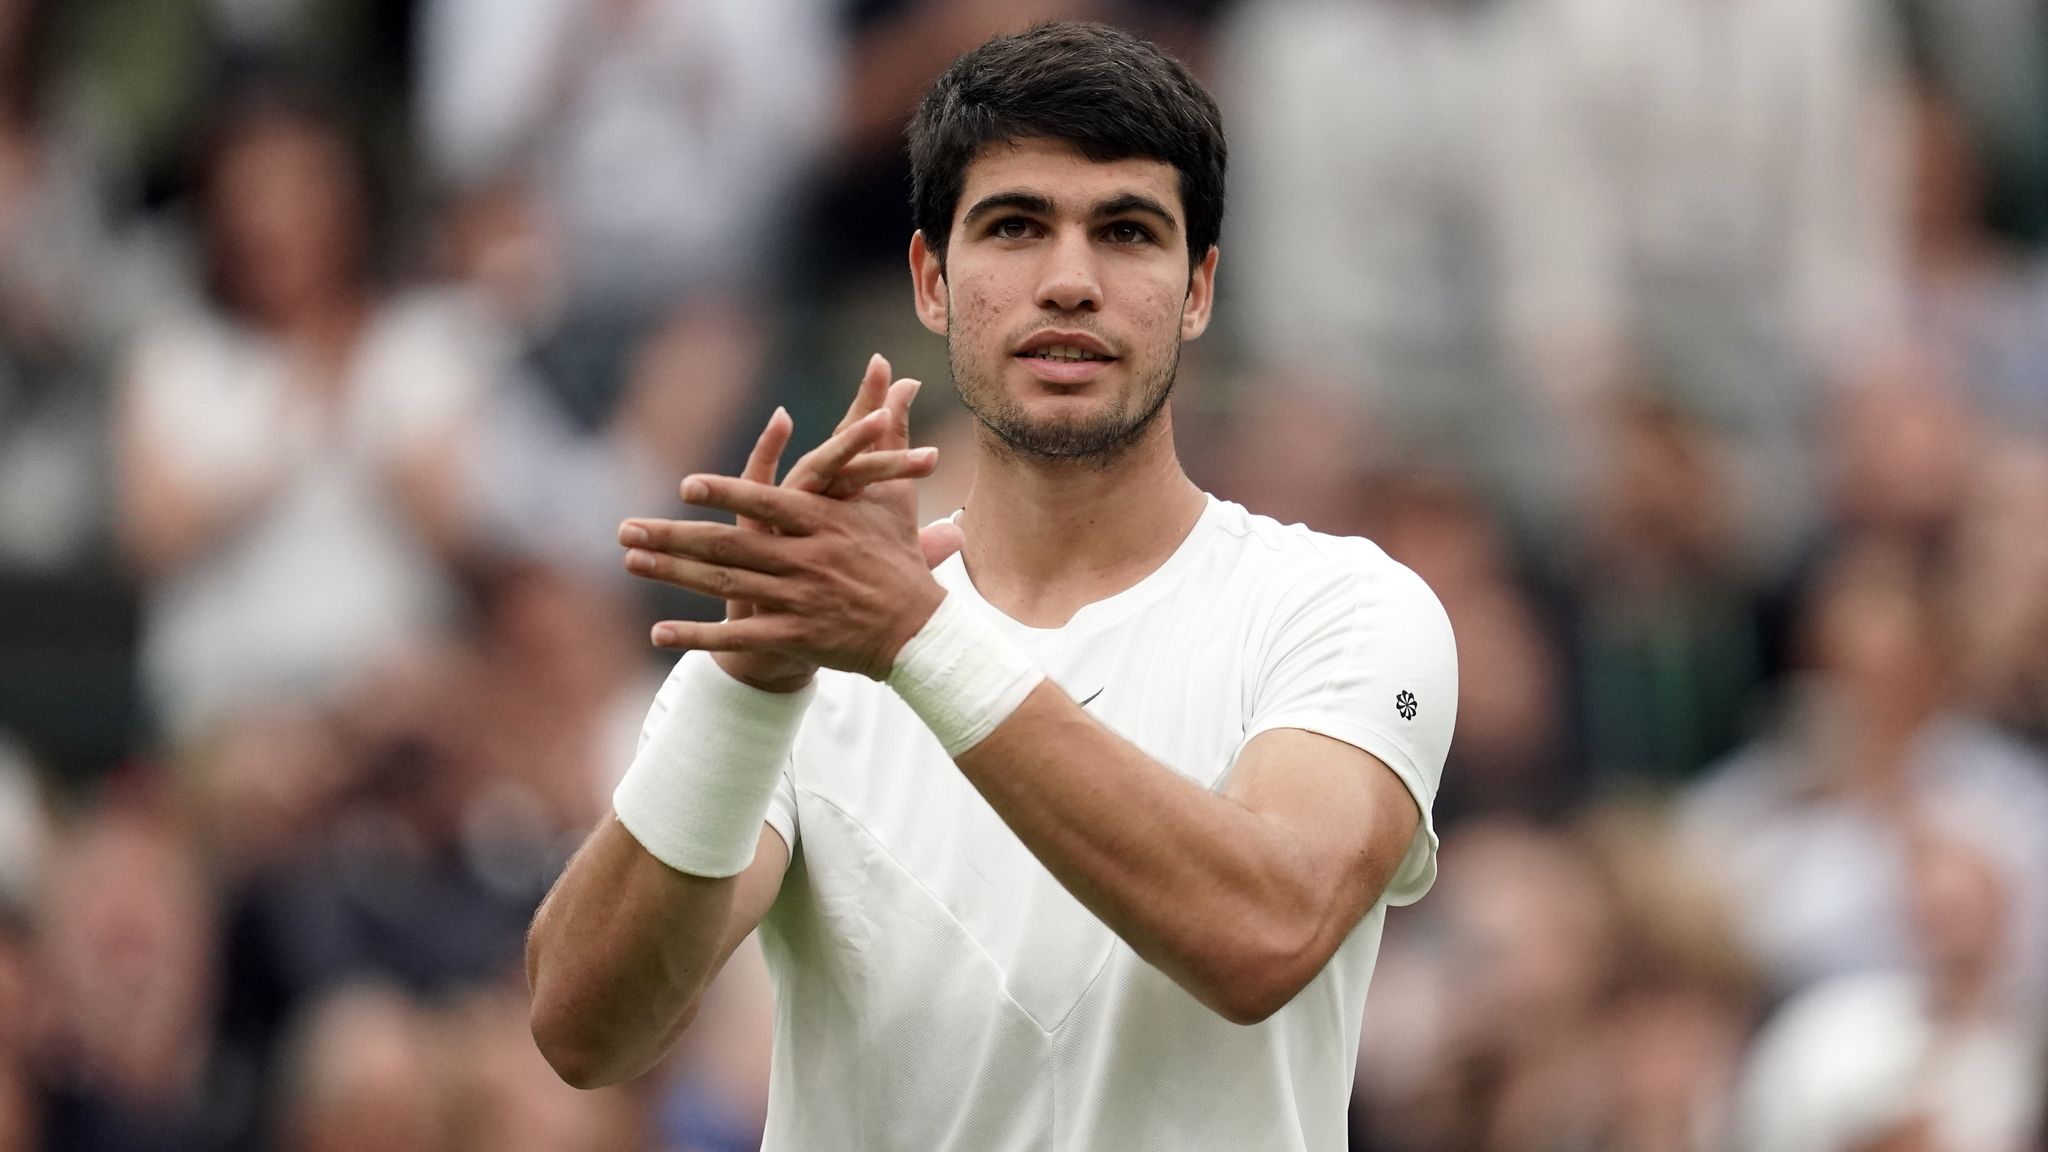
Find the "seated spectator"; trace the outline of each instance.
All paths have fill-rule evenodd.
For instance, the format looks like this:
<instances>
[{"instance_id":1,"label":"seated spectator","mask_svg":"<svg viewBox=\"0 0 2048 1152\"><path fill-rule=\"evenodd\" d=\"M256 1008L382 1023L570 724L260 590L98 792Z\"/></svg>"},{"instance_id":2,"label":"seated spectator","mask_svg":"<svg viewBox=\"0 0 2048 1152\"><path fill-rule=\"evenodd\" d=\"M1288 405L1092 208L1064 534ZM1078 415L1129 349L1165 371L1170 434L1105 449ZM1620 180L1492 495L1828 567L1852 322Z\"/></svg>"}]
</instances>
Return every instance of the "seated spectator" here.
<instances>
[{"instance_id":1,"label":"seated spectator","mask_svg":"<svg viewBox=\"0 0 2048 1152\"><path fill-rule=\"evenodd\" d=\"M294 1032L285 1061L285 1086L272 1147L282 1152L450 1152L454 1121L449 1081L455 1068L439 1041L433 1017L395 992L376 985L341 988L310 1006Z\"/></svg>"},{"instance_id":2,"label":"seated spectator","mask_svg":"<svg viewBox=\"0 0 2048 1152\"><path fill-rule=\"evenodd\" d=\"M249 1100L237 1092L240 1069L216 1045L211 1023L217 994L213 899L184 829L160 796L139 793L115 795L106 806L53 846L41 895L37 939L40 1031L44 1147L52 1152L210 1152L248 1121Z\"/></svg>"},{"instance_id":3,"label":"seated spectator","mask_svg":"<svg viewBox=\"0 0 2048 1152\"><path fill-rule=\"evenodd\" d=\"M1972 827L1976 841L1999 861L2011 886L2015 995L2021 1003L2038 1003L2048 991L2048 843L2038 833L2048 822L2048 764L2024 744L1954 708L1948 591L1932 566L1903 544L1867 539L1843 547L1824 568L1806 609L1802 633L1813 673L1795 690L1779 728L1731 756L1685 796L1680 812L1686 845L1699 869L1718 880L1737 915L1739 929L1777 993L1794 991L1824 978L1911 965L1914 949L1906 897L1909 846L1903 814L1924 812Z\"/></svg>"},{"instance_id":4,"label":"seated spectator","mask_svg":"<svg viewBox=\"0 0 2048 1152\"><path fill-rule=\"evenodd\" d=\"M374 283L366 180L342 135L317 113L285 100L256 100L226 118L202 163L199 196L211 297L203 312L159 318L129 356L120 432L121 532L126 550L148 583L144 676L171 735L185 739L225 713L260 700L321 698L448 620L457 600L437 551L458 535L459 505L447 462L484 381L431 302L386 299Z\"/></svg>"},{"instance_id":5,"label":"seated spectator","mask_svg":"<svg viewBox=\"0 0 2048 1152\"><path fill-rule=\"evenodd\" d=\"M1913 968L1833 978L1796 997L1761 1034L1746 1076L1740 1146L1759 1152L1844 1152L1901 1146L1951 1152L2024 1152L2035 1145L2048 1067L2044 1067L2038 1015L2011 1002L2011 893L1999 863L1965 839L1931 827L1912 835L1906 897L1917 950Z\"/></svg>"},{"instance_id":6,"label":"seated spectator","mask_svg":"<svg viewBox=\"0 0 2048 1152\"><path fill-rule=\"evenodd\" d=\"M1768 666L1769 620L1756 557L1745 547L1726 444L1711 428L1670 403L1646 393L1617 397L1608 414L1607 436L1585 531L1564 595L1579 755L1595 789L1608 794L1663 794L1693 779L1707 764L1731 751L1746 733Z\"/></svg>"}]
</instances>

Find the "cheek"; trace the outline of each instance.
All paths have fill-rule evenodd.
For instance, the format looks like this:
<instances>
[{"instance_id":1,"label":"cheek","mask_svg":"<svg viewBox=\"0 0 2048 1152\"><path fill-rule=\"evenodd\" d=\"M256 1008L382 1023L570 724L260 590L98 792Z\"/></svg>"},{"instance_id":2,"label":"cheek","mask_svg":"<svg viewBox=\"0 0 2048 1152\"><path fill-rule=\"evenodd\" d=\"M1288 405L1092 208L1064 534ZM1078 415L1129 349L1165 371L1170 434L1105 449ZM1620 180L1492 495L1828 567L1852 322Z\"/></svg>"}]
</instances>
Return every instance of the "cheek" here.
<instances>
[{"instance_id":1,"label":"cheek","mask_svg":"<svg viewBox=\"0 0 2048 1152\"><path fill-rule=\"evenodd\" d=\"M950 334L958 342L971 346L977 345L1000 327L1000 320L1009 304L1006 297L988 285L966 282L956 286L951 296Z\"/></svg>"},{"instance_id":2,"label":"cheek","mask_svg":"<svg viewBox=\"0 0 2048 1152\"><path fill-rule=\"evenodd\" d=\"M1145 325L1147 342L1157 347L1169 347L1180 339L1182 318L1186 296L1180 284L1147 283L1136 295L1141 314L1146 318Z\"/></svg>"}]
</instances>

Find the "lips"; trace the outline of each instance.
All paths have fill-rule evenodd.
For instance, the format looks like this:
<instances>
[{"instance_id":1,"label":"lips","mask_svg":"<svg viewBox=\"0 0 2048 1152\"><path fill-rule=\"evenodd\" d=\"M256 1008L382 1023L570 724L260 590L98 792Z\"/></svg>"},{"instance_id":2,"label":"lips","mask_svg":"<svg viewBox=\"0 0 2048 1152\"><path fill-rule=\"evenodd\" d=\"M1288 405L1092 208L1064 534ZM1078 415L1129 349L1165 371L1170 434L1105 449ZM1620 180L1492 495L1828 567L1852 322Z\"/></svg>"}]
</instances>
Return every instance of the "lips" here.
<instances>
[{"instance_id":1,"label":"lips","mask_svg":"<svg viewBox=\"0 0 2048 1152\"><path fill-rule=\"evenodd\" d=\"M1049 329L1036 333L1019 344L1014 354L1020 357L1070 362L1089 360L1111 361L1117 358L1102 340L1085 331Z\"/></svg>"},{"instance_id":2,"label":"lips","mask_svg":"<svg viewBox=\"0 0 2048 1152\"><path fill-rule=\"evenodd\" d=\"M1023 342L1014 355L1041 382L1058 385L1086 384L1118 359L1099 338L1085 332L1048 330L1036 334Z\"/></svg>"}]
</instances>

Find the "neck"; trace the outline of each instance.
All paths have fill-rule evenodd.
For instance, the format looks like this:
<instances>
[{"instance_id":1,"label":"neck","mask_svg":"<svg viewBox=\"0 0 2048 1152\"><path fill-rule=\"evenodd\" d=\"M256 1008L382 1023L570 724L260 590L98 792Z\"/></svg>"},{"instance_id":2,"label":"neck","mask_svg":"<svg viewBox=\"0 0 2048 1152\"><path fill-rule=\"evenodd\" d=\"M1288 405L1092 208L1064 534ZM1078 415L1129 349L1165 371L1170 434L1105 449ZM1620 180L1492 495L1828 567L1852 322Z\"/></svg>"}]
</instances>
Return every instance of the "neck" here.
<instances>
[{"instance_id":1,"label":"neck","mask_svg":"<svg viewBox=\"0 0 2048 1152\"><path fill-rule=\"evenodd\" d=\"M1191 531L1205 505L1205 497L1182 470L1174 450L1170 408L1164 410L1126 451L1110 462L1020 457L984 428L977 429L976 473L961 523L965 540L963 559L981 595L1006 615L1033 627L1059 627L1085 605L1127 589L1161 566Z\"/></svg>"}]
</instances>

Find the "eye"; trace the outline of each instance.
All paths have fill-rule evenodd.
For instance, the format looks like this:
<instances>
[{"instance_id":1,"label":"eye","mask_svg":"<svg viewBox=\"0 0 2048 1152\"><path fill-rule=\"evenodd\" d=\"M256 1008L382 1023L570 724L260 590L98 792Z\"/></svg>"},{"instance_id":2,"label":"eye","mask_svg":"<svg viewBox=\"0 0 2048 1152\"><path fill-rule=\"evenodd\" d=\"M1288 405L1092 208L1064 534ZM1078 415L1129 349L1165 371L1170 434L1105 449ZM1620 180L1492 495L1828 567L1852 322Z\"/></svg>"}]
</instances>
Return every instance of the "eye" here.
<instances>
[{"instance_id":1,"label":"eye","mask_svg":"<svg viewBox=\"0 0 2048 1152\"><path fill-rule=\"evenodd\" d=\"M1152 232L1143 225L1133 221L1119 221L1109 225L1104 232L1105 237L1112 243L1121 245L1150 243L1154 238Z\"/></svg>"},{"instance_id":2,"label":"eye","mask_svg":"<svg viewBox=\"0 0 2048 1152\"><path fill-rule=\"evenodd\" d=\"M1031 221L1022 217L1009 217L998 221L990 228L990 235L996 238L1006 240L1026 240L1036 234L1036 225Z\"/></svg>"}]
</instances>

